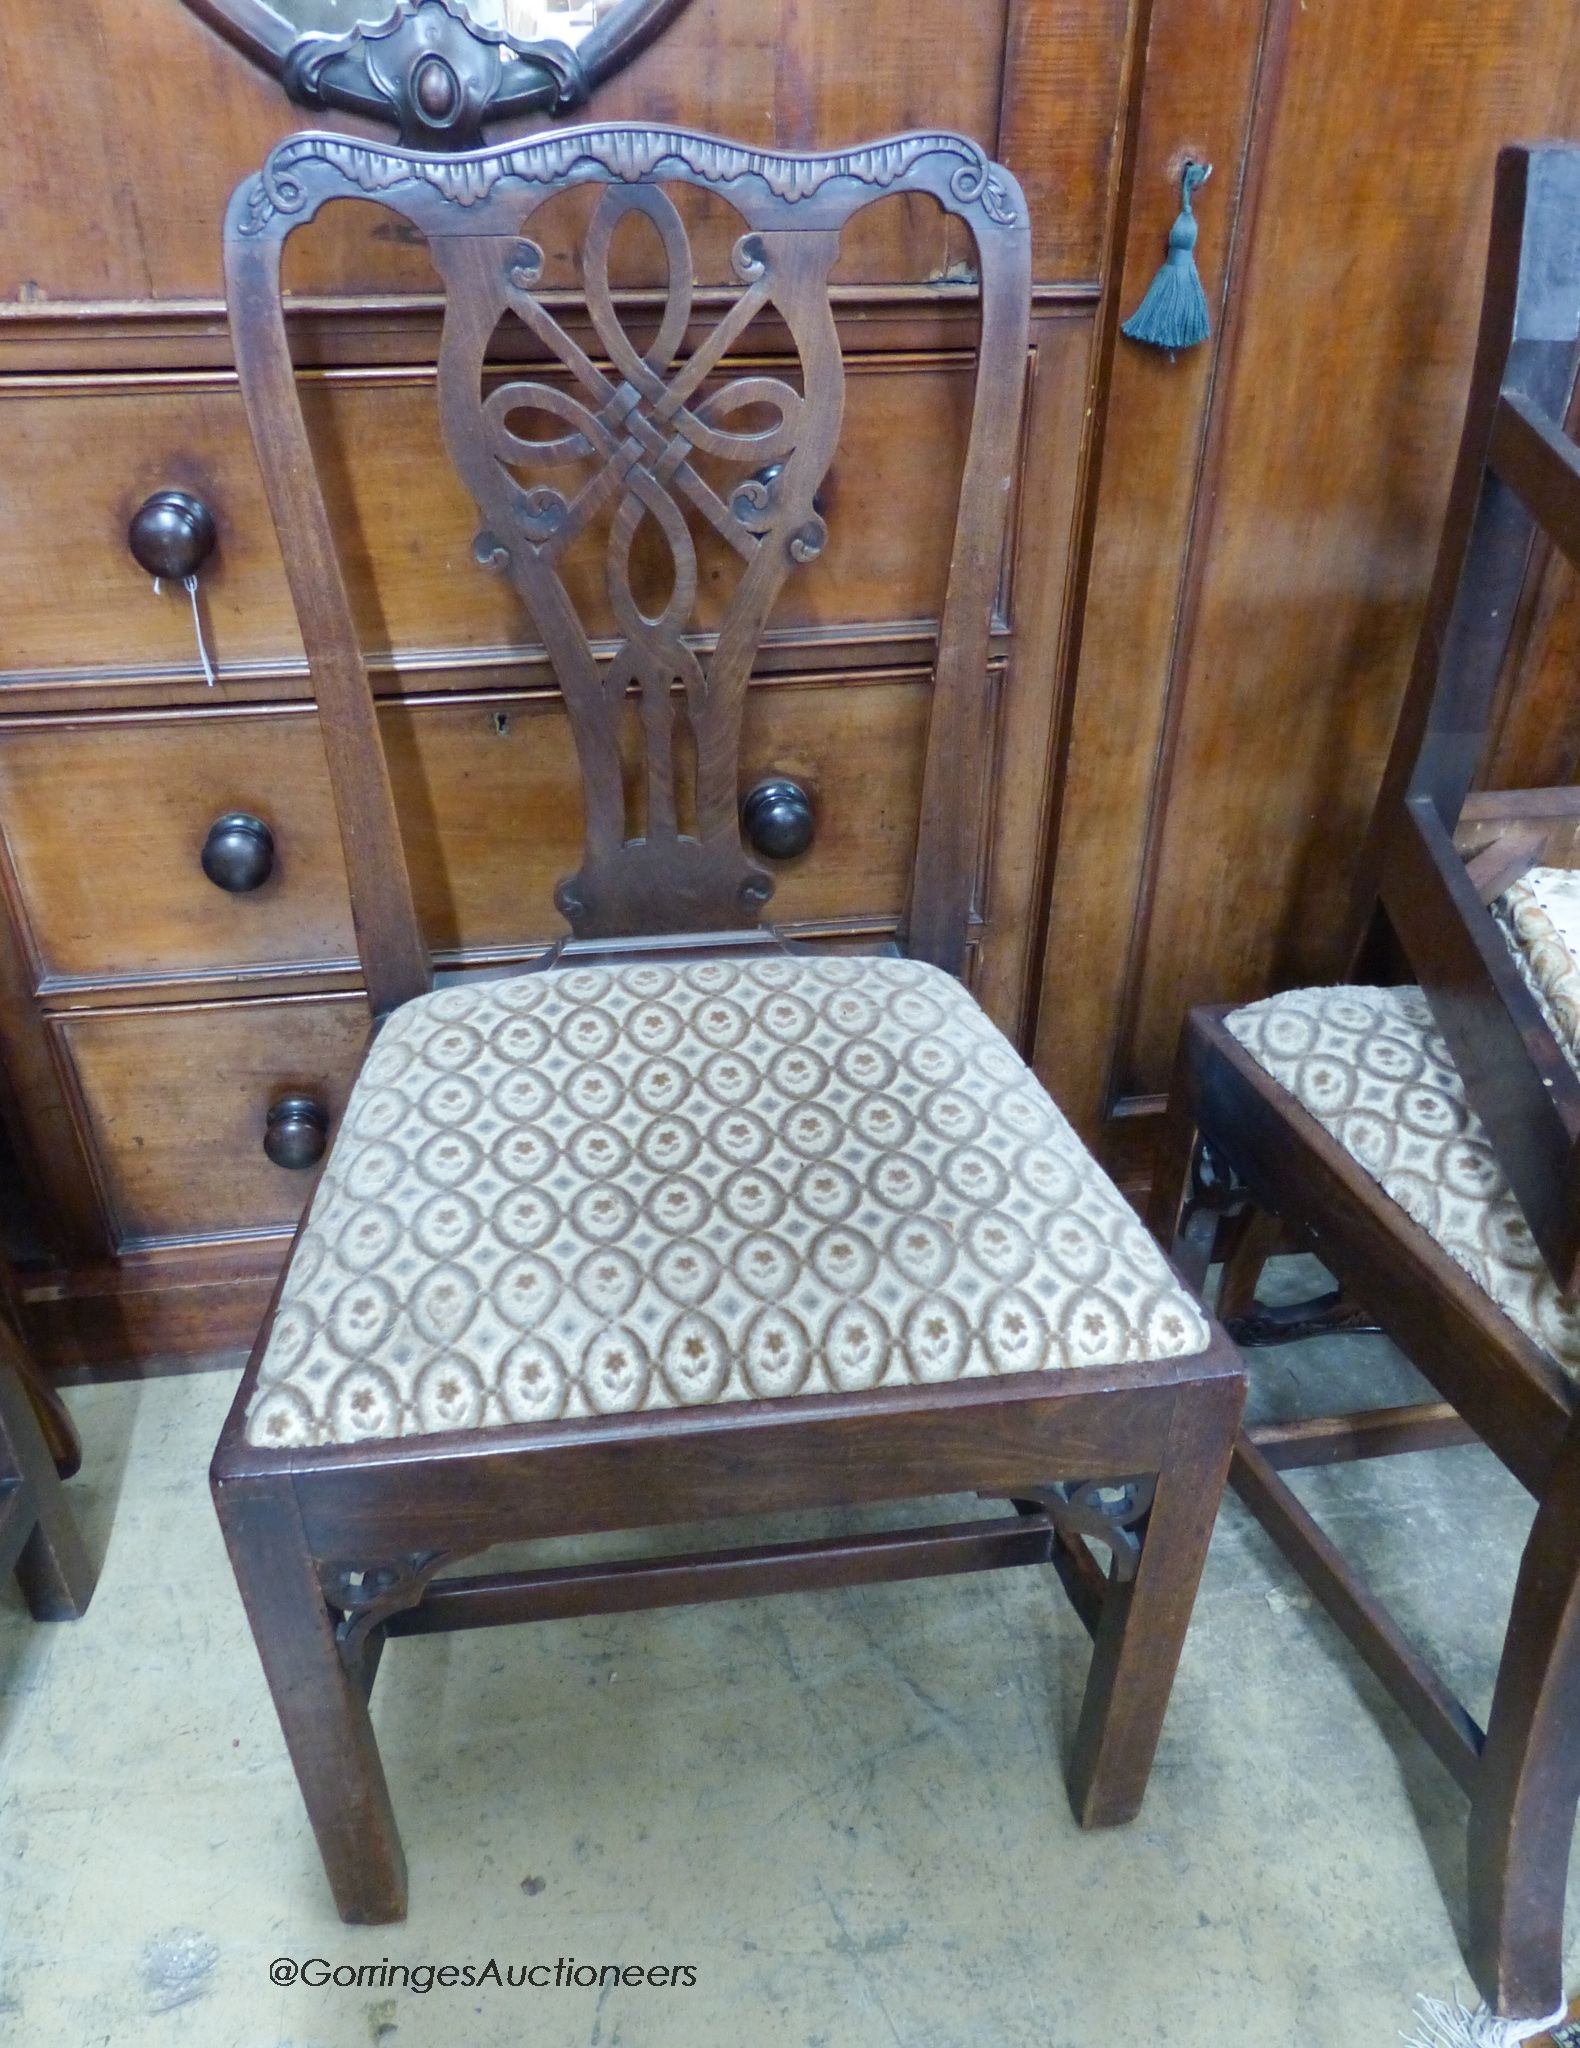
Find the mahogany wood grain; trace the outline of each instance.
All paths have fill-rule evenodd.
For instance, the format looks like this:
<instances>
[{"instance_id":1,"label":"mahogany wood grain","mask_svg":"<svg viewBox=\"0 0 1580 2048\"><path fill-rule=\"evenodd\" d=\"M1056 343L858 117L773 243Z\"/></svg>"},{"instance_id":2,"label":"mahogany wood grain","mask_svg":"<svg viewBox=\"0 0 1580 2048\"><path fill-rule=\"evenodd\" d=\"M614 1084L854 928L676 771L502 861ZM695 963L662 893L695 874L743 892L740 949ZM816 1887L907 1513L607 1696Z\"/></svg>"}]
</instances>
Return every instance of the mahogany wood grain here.
<instances>
[{"instance_id":1,"label":"mahogany wood grain","mask_svg":"<svg viewBox=\"0 0 1580 2048\"><path fill-rule=\"evenodd\" d=\"M1293 1565L1444 1765L1467 1793L1475 1786L1486 1736L1349 1565L1296 1496L1274 1479L1274 1466L1244 1434L1235 1447L1233 1477L1236 1492Z\"/></svg>"},{"instance_id":2,"label":"mahogany wood grain","mask_svg":"<svg viewBox=\"0 0 1580 2048\"><path fill-rule=\"evenodd\" d=\"M333 523L318 483L312 446L297 393L280 303L279 244L273 241L252 250L253 264L227 283L234 341L253 440L277 534L312 680L358 947L373 1016L380 1017L429 988L432 967L420 934L373 699L350 605Z\"/></svg>"},{"instance_id":3,"label":"mahogany wood grain","mask_svg":"<svg viewBox=\"0 0 1580 2048\"><path fill-rule=\"evenodd\" d=\"M1509 1627L1509 1646L1500 1664L1484 1749L1484 1771L1473 1790L1469 1843L1471 1910L1470 1947L1479 1980L1500 1984L1506 2009L1545 2015L1562 1999L1553 1988L1562 1941L1565 1891L1580 1784L1580 1744L1575 1725L1575 1701L1580 1692L1580 1572L1575 1559L1575 1529L1580 1516L1580 1431L1570 1429L1523 1554Z\"/></svg>"},{"instance_id":4,"label":"mahogany wood grain","mask_svg":"<svg viewBox=\"0 0 1580 2048\"><path fill-rule=\"evenodd\" d=\"M1558 421L1544 414L1523 392L1505 391L1499 398L1492 425L1489 466L1520 497L1532 515L1575 567L1575 557L1580 555L1580 455Z\"/></svg>"},{"instance_id":5,"label":"mahogany wood grain","mask_svg":"<svg viewBox=\"0 0 1580 2048\"><path fill-rule=\"evenodd\" d=\"M1222 320L1234 255L1240 179L1264 34L1263 7L1216 6L1209 23L1193 0L1156 0L1136 15L1143 36L1132 79L1135 103L1126 126L1094 379L1084 542L1077 562L1068 725L1053 843L1035 1046L1036 1069L1086 1138L1095 1139L1112 1105L1110 1074L1143 873L1148 815L1169 697L1183 558L1192 533L1209 400L1214 389L1216 345L1174 358L1118 337L1118 324L1138 303L1157 267L1178 198L1177 157L1188 148L1218 165L1196 258L1217 319ZM1113 1159L1124 1134L1110 1133L1104 1156Z\"/></svg>"},{"instance_id":6,"label":"mahogany wood grain","mask_svg":"<svg viewBox=\"0 0 1580 2048\"><path fill-rule=\"evenodd\" d=\"M1545 828L1534 822L1510 827L1465 863L1466 877L1482 905L1491 905L1514 882L1541 859L1549 836Z\"/></svg>"},{"instance_id":7,"label":"mahogany wood grain","mask_svg":"<svg viewBox=\"0 0 1580 2048\"><path fill-rule=\"evenodd\" d=\"M1030 245L1002 238L982 245L982 332L970 436L958 493L948 592L940 621L907 942L917 955L958 974L962 968L984 822L983 783L990 752L982 712L982 680L988 664L1023 405L1023 378L1029 343Z\"/></svg>"},{"instance_id":8,"label":"mahogany wood grain","mask_svg":"<svg viewBox=\"0 0 1580 2048\"><path fill-rule=\"evenodd\" d=\"M13 1272L0 1260L0 1369L14 1371L27 1397L52 1462L62 1479L73 1477L80 1468L82 1455L81 1438L56 1386L41 1367L27 1339Z\"/></svg>"},{"instance_id":9,"label":"mahogany wood grain","mask_svg":"<svg viewBox=\"0 0 1580 2048\"><path fill-rule=\"evenodd\" d=\"M1580 762L1580 742L1572 720L1573 679L1580 666L1580 579L1559 551L1552 550L1534 561L1524 597L1525 615L1516 629L1515 656L1505 681L1486 778L1492 788L1533 788L1574 782Z\"/></svg>"},{"instance_id":10,"label":"mahogany wood grain","mask_svg":"<svg viewBox=\"0 0 1580 2048\"><path fill-rule=\"evenodd\" d=\"M1211 1399L1179 1404L1174 1411L1154 1499L1147 1515L1141 1560L1133 1578L1112 1577L1097 1623L1092 1669L1076 1733L1070 1784L1072 1806L1084 1826L1114 1825L1131 1819L1139 1811L1228 1468L1225 1422L1230 1443L1244 1392L1222 1382Z\"/></svg>"},{"instance_id":11,"label":"mahogany wood grain","mask_svg":"<svg viewBox=\"0 0 1580 2048\"><path fill-rule=\"evenodd\" d=\"M278 1280L288 1241L284 1234L124 1251L112 1258L32 1268L21 1275L21 1316L32 1350L57 1384L77 1384L210 1369L219 1357L227 1368L246 1355Z\"/></svg>"},{"instance_id":12,"label":"mahogany wood grain","mask_svg":"<svg viewBox=\"0 0 1580 2048\"><path fill-rule=\"evenodd\" d=\"M172 0L94 0L69 15L20 0L7 39L6 217L0 224L0 387L21 451L0 482L0 557L13 595L0 662L4 706L33 712L214 704L201 683L184 595L153 596L123 547L127 514L146 492L175 482L213 502L222 533L199 598L228 703L291 703L306 672L229 371L213 223L224 188L297 118L277 93ZM1035 273L1042 281L1027 430L1017 459L1016 532L996 646L966 968L996 1019L1018 1028L1035 951L1059 696L1047 686L1067 628L1066 567L1084 444L1090 333L1120 133L1113 98L1135 74L1142 13L1119 0L1000 0L963 18L942 0L909 9L879 55L853 69L849 53L873 37L872 13L780 0L749 13L698 0L595 110L707 122L754 140L820 146L869 134L875 122L953 122L991 146L1001 137L1032 191ZM832 542L788 587L758 664L766 675L904 668L931 659L949 559L948 525L969 408L976 322L969 237L917 198L899 198L854 221L831 294L849 365L844 459L827 485ZM449 571L472 539L464 502L440 545L410 515L405 479L422 462L443 499L429 388L440 301L433 266L377 208L347 201L296 240L286 264L294 348L333 374L305 379L309 424L323 430L351 600L381 693L533 687L550 679L507 591ZM42 824L19 861L47 861L51 933L30 931L34 885L7 886L15 930L0 947L0 1055L22 1106L10 1115L48 1247L76 1258L88 1301L109 1304L101 1194L74 1127L84 1120L33 991L47 982L51 1005L140 1006L153 993L349 991L343 966L292 971L291 952L328 951L343 884L328 879L294 948L281 936L266 974L228 984L219 932L202 976L188 979L205 913L186 923L158 886L92 921L87 871ZM858 865L886 879L910 799L889 797L919 765L885 716L869 733L841 720L838 764L806 762L830 796L812 856L782 877L776 908L798 926L871 921L854 886ZM464 923L474 878L445 852L443 885L414 849L421 926L444 952L446 924ZM703 285L727 276L728 209L706 194L687 210ZM184 1286L165 1315L130 1274L127 1312L149 1333L209 1326ZM116 816L97 872L149 874ZM615 263L622 291L653 294L647 255L625 245ZM160 816L175 825L186 781L149 786ZM854 814L842 798L845 765L879 797ZM200 137L173 181L167 139L180 130ZM783 354L784 335L767 322L750 337L758 356ZM69 729L59 732L64 793L79 798ZM467 837L467 856L513 834L515 818ZM70 159L77 179L68 199L42 166ZM568 280L569 233L559 232L546 253ZM573 293L560 295L566 322L587 324ZM61 1313L48 1340L76 1343ZM822 889L831 868L851 892Z\"/></svg>"},{"instance_id":13,"label":"mahogany wood grain","mask_svg":"<svg viewBox=\"0 0 1580 2048\"><path fill-rule=\"evenodd\" d=\"M158 599L125 545L129 515L151 490L176 485L211 506L220 546L200 578L206 626L221 679L245 691L261 672L303 672L301 641L233 373L209 372L114 381L53 380L0 386L0 419L15 441L0 487L0 561L13 594L0 660L0 678L165 673L187 679L192 702L204 700L187 600L177 588ZM467 573L477 512L442 454L431 364L303 374L303 401L362 642L374 667L476 651L497 660L541 658L541 647L507 582ZM852 357L848 370L848 422L838 461L824 491L831 540L822 557L787 584L773 630L797 643L870 639L878 626L935 633L948 571L948 515L958 493L974 376L972 356L960 349ZM578 555L567 566L569 584L595 635L614 633L599 561ZM716 536L703 540L697 628L716 632L721 610L715 588L728 551ZM1075 449L1056 443L1043 475L1049 493L1071 491ZM434 479L421 504L403 486L415 465Z\"/></svg>"},{"instance_id":14,"label":"mahogany wood grain","mask_svg":"<svg viewBox=\"0 0 1580 2048\"><path fill-rule=\"evenodd\" d=\"M1067 646L1080 617L1070 591L1071 560L1087 423L1086 392L1095 338L1089 317L1039 311L1035 306L1024 446L1011 516L1010 555L1002 611L1012 637L986 756L985 823L978 906L984 929L970 979L975 997L1012 1040L1024 1046L1040 967L1041 914L1048 888L1048 841L1056 811L1068 673ZM1027 497L1027 482L1038 478L1035 501Z\"/></svg>"},{"instance_id":15,"label":"mahogany wood grain","mask_svg":"<svg viewBox=\"0 0 1580 2048\"><path fill-rule=\"evenodd\" d=\"M1033 274L1036 279L1098 278L1104 267L1109 208L1123 139L1122 110L1128 76L1136 69L1152 0L1011 0L1007 9L1003 68L995 153L1018 170L1033 222Z\"/></svg>"},{"instance_id":16,"label":"mahogany wood grain","mask_svg":"<svg viewBox=\"0 0 1580 2048\"><path fill-rule=\"evenodd\" d=\"M1231 391L1223 479L1194 648L1183 681L1183 721L1158 858L1158 894L1143 962L1135 1038L1121 1053L1121 1092L1158 1085L1186 1006L1329 977L1342 969L1350 877L1410 660L1438 536L1476 329L1479 271L1497 147L1514 134L1571 131L1580 115L1580 69L1564 8L1496 0L1492 5L1387 3L1369 12L1364 62L1337 14L1298 10L1272 134L1262 236L1243 277L1245 336ZM1408 99L1410 147L1404 152L1335 149L1334 138L1385 134L1403 93ZM1241 740L1254 729L1280 736L1254 775L1242 774ZM1207 846L1223 887L1210 887L1188 849ZM1311 166L1327 164L1321 207L1309 206Z\"/></svg>"},{"instance_id":17,"label":"mahogany wood grain","mask_svg":"<svg viewBox=\"0 0 1580 2048\"><path fill-rule=\"evenodd\" d=\"M355 949L323 754L310 707L280 706L71 721L0 722L0 818L42 986L57 1003L73 988L120 978L136 983L247 970L352 963ZM561 706L540 691L385 702L380 717L423 936L434 950L453 957L552 942L564 928L551 899L555 881L575 865L582 833L574 750ZM769 774L790 775L810 792L816 820L812 849L793 861L773 863L772 916L794 923L857 919L895 924L903 911L917 820L930 691L927 671L762 682L749 693L742 733L741 794ZM264 819L276 840L275 872L259 890L229 896L206 878L197 858L211 821L234 810ZM82 819L96 820L90 854L82 843Z\"/></svg>"},{"instance_id":18,"label":"mahogany wood grain","mask_svg":"<svg viewBox=\"0 0 1580 2048\"><path fill-rule=\"evenodd\" d=\"M1478 1441L1474 1431L1448 1402L1430 1402L1245 1427L1243 1434L1270 1470L1283 1471L1462 1445Z\"/></svg>"},{"instance_id":19,"label":"mahogany wood grain","mask_svg":"<svg viewBox=\"0 0 1580 2048\"><path fill-rule=\"evenodd\" d=\"M1470 1961L1478 1986L1497 2013L1523 2019L1550 2013L1561 1993L1565 1884L1580 1785L1580 1742L1573 1708L1580 1671L1580 1562L1574 1546L1575 1490L1580 1460L1580 1391L1386 1192L1236 1041L1219 1012L1196 1011L1183 1034L1170 1113L1169 1184L1156 1187L1152 1212L1168 1237L1181 1233L1192 1148L1181 1136L1188 1128L1213 1150L1217 1185L1232 1171L1242 1199L1291 1225L1351 1295L1371 1312L1443 1399L1424 1408L1325 1417L1243 1431L1236 1447L1231 1483L1470 1797ZM1537 1514L1523 1558L1486 1736L1278 1472L1280 1467L1461 1442L1468 1426L1537 1498Z\"/></svg>"},{"instance_id":20,"label":"mahogany wood grain","mask_svg":"<svg viewBox=\"0 0 1580 2048\"><path fill-rule=\"evenodd\" d=\"M558 1567L531 1574L474 1575L436 1579L418 1605L392 1617L385 1630L390 1637L609 1612L622 1612L868 1582L895 1583L910 1578L1051 1561L1051 1524L1031 1517L980 1517L972 1521L884 1533L651 1557L634 1561Z\"/></svg>"},{"instance_id":21,"label":"mahogany wood grain","mask_svg":"<svg viewBox=\"0 0 1580 2048\"><path fill-rule=\"evenodd\" d=\"M297 1501L284 1474L216 1488L215 1498L240 1592L341 1916L352 1923L389 1921L404 1914L406 1867L363 1690L340 1658L315 1571L303 1540Z\"/></svg>"},{"instance_id":22,"label":"mahogany wood grain","mask_svg":"<svg viewBox=\"0 0 1580 2048\"><path fill-rule=\"evenodd\" d=\"M342 1110L369 1031L367 999L353 996L84 1011L55 1018L53 1029L75 1095L104 1208L110 1246L293 1228L317 1173L273 1166L263 1152L264 1121L271 1103L283 1094L304 1093L323 1103L333 1122Z\"/></svg>"},{"instance_id":23,"label":"mahogany wood grain","mask_svg":"<svg viewBox=\"0 0 1580 2048\"><path fill-rule=\"evenodd\" d=\"M44 0L16 0L8 12L9 118L0 146L0 184L13 196L0 240L0 299L84 300L218 298L221 285L213 225L235 180L303 119L278 88L174 0L88 0L66 12ZM951 0L918 0L880 16L847 0L809 10L795 0L760 0L745 14L729 0L693 0L673 26L598 94L598 118L664 120L715 129L767 147L838 146L909 125L950 125L997 143L1006 34L1006 0L989 0L963 17ZM1125 21L1111 0L1031 0L1029 34L1041 48L1062 41L1069 71L1092 82L1034 152L1044 243L1039 275L1090 278L1098 271L1112 104L1102 85L1119 60ZM356 296L433 288L424 258L369 207L349 207L318 236L291 278L294 289ZM966 254L931 211L917 207L866 223L854 259L867 277L924 277ZM205 147L192 150L180 181L170 178L170 137L190 132L195 115L204 122ZM74 165L69 215L46 167L62 161ZM148 193L164 194L160 207L138 203ZM1028 97L1046 75L1032 71Z\"/></svg>"},{"instance_id":24,"label":"mahogany wood grain","mask_svg":"<svg viewBox=\"0 0 1580 2048\"><path fill-rule=\"evenodd\" d=\"M80 1618L91 1598L97 1573L85 1550L53 1458L24 1384L22 1347L5 1311L0 1307L0 1574L14 1571L29 1607L38 1620Z\"/></svg>"}]
</instances>

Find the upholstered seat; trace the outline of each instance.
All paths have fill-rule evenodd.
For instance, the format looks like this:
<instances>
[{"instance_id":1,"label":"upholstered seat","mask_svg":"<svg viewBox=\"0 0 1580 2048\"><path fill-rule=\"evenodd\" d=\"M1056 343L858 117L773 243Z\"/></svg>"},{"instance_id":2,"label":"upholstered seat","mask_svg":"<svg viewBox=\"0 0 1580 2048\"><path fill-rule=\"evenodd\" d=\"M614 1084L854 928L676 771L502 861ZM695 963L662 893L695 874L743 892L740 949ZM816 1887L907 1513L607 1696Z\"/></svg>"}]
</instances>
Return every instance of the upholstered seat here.
<instances>
[{"instance_id":1,"label":"upholstered seat","mask_svg":"<svg viewBox=\"0 0 1580 2048\"><path fill-rule=\"evenodd\" d=\"M1301 1104L1522 1330L1564 1370L1580 1379L1580 1306L1559 1294L1419 988L1328 987L1284 993L1233 1012L1225 1020L1228 1029L1266 1071Z\"/></svg>"},{"instance_id":2,"label":"upholstered seat","mask_svg":"<svg viewBox=\"0 0 1580 2048\"><path fill-rule=\"evenodd\" d=\"M1555 1039L1573 1066L1580 1070L1580 873L1564 868L1538 867L1529 870L1503 893L1494 909L1524 981L1534 994Z\"/></svg>"},{"instance_id":3,"label":"upholstered seat","mask_svg":"<svg viewBox=\"0 0 1580 2048\"><path fill-rule=\"evenodd\" d=\"M922 962L778 956L748 961L567 969L434 993L398 1010L367 1060L287 1278L247 1426L254 1444L291 1446L504 1425L570 1415L775 1397L1194 1355L1208 1345L1208 1325L1139 1222L1021 1060L954 979Z\"/></svg>"}]
</instances>

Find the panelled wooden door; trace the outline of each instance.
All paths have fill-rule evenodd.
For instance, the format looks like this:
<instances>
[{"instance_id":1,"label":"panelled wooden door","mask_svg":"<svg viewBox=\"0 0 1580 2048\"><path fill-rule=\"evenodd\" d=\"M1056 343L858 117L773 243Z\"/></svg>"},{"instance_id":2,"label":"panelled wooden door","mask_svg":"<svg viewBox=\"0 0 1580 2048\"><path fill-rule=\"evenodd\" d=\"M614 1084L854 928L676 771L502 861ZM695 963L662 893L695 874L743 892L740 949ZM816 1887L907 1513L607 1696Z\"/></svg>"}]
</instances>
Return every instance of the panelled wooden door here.
<instances>
[{"instance_id":1,"label":"panelled wooden door","mask_svg":"<svg viewBox=\"0 0 1580 2048\"><path fill-rule=\"evenodd\" d=\"M1182 1016L1193 1002L1238 1000L1343 975L1349 886L1406 679L1444 508L1468 383L1498 146L1511 139L1580 135L1580 43L1573 8L1553 0L1378 0L1361 10L1323 0L1258 0L1252 5L1155 0L1114 262L1128 307L1146 286L1172 209L1171 156L1183 149L1216 162L1200 201L1202 268L1217 326L1211 344L1177 360L1121 342L1112 361L1079 662L1063 769L1035 1045L1038 1069L1078 1123L1132 1182L1144 1178ZM1575 655L1580 624L1572 571L1544 561L1533 566L1517 669L1507 680L1502 738L1487 775L1503 785L1571 777L1577 752Z\"/></svg>"}]
</instances>

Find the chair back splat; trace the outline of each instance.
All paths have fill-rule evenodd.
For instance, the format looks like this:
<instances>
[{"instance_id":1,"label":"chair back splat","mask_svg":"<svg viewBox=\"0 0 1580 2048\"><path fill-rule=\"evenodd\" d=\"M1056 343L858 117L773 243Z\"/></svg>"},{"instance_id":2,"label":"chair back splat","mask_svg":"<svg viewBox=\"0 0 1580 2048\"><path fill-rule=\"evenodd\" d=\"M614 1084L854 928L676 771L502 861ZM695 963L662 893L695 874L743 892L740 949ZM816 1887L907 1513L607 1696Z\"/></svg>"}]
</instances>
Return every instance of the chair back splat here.
<instances>
[{"instance_id":1,"label":"chair back splat","mask_svg":"<svg viewBox=\"0 0 1580 2048\"><path fill-rule=\"evenodd\" d=\"M1014 179L959 135L920 132L851 151L804 156L750 149L672 128L603 124L455 156L428 155L316 132L288 139L233 197L225 230L227 289L240 381L312 669L370 1002L379 1016L430 986L366 669L296 389L281 299L281 253L287 238L334 198L374 199L423 233L446 292L437 399L447 452L478 508L477 565L512 581L545 647L574 733L584 800L583 863L555 892L576 941L741 932L758 926L774 885L743 847L738 816L740 737L748 680L780 588L828 542L818 496L839 445L845 389L829 281L847 222L881 197L919 192L968 224L977 245L982 313L978 380L939 639L905 950L955 972L964 959L980 833L985 689L1027 359L1030 261L1025 205ZM578 255L591 347L557 316L535 217L567 187L600 187ZM730 294L700 319L687 226L670 187L718 194L740 215ZM652 339L634 334L617 300L610 261L615 234L630 221L657 246L666 281ZM599 535L614 640L595 638L573 597L565 561ZM737 567L714 633L698 630L699 534L718 536ZM788 335L793 371L731 357L760 315ZM656 537L669 585L662 601L637 588L633 559L652 560ZM502 321L517 328L509 353L533 358L520 374L489 359Z\"/></svg>"}]
</instances>

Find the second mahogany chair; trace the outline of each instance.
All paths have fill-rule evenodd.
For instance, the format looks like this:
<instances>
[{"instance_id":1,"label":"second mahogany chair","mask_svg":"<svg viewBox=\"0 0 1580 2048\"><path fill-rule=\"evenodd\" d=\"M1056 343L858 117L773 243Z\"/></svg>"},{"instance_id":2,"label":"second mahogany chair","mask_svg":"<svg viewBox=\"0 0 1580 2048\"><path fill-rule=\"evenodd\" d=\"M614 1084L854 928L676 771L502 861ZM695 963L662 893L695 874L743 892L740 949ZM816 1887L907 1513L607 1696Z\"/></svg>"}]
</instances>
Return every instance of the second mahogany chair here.
<instances>
[{"instance_id":1,"label":"second mahogany chair","mask_svg":"<svg viewBox=\"0 0 1580 2048\"><path fill-rule=\"evenodd\" d=\"M1569 1291L1580 1234L1580 871L1580 792L1471 790L1487 754L1499 684L1538 534L1580 563L1580 453L1564 432L1580 365L1580 148L1551 145L1501 153L1477 356L1448 515L1415 663L1363 865L1356 920L1358 960L1386 962L1400 941L1421 987L1357 984L1281 994L1239 1009L1196 1010L1182 1039L1153 1221L1199 1281L1215 1246L1226 1255L1219 1311L1229 1319L1252 1299L1257 1272L1282 1229L1313 1251L1434 1386L1439 1402L1248 1428L1236 1443L1233 1484L1469 1796L1470 1964L1496 2013L1544 2018L1560 2004L1564 1897L1580 1782L1580 1299ZM1486 1730L1482 1731L1279 1475L1281 1470L1481 1439L1536 1499ZM1275 1327L1277 1312L1236 1328Z\"/></svg>"},{"instance_id":2,"label":"second mahogany chair","mask_svg":"<svg viewBox=\"0 0 1580 2048\"><path fill-rule=\"evenodd\" d=\"M1069 1780L1084 1823L1122 1822L1141 1801L1244 1397L1240 1365L1029 1072L961 986L978 850L990 628L1002 561L1028 347L1029 226L1016 182L962 137L930 132L818 157L772 154L677 130L605 124L445 159L314 133L287 140L235 194L225 231L228 293L240 380L311 664L373 1022L370 1048L216 1455L212 1481L232 1560L339 1909L348 1920L389 1921L406 1910L405 1868L367 1708L382 1644L394 1634L1051 1561L1097 1639ZM446 291L437 403L449 453L478 508L477 568L509 577L544 643L576 743L584 794L585 858L556 896L572 935L544 971L436 985L414 911L370 690L294 381L279 292L282 244L329 200L371 197L423 234ZM822 956L783 944L761 918L772 884L742 847L739 732L756 649L777 592L829 539L817 497L840 438L844 373L828 283L847 221L884 194L919 194L968 225L978 249L982 327L974 411L938 644L905 957ZM509 1574L442 1574L502 1542L973 1491L1015 1508L937 1527ZM736 209L733 281L711 323L699 318L686 225L672 192ZM587 186L580 268L590 333L544 292L546 205ZM647 236L669 281L641 338L626 326L610 276L616 232ZM572 598L594 546L618 634L598 641ZM522 373L489 364L500 321L539 359ZM706 632L696 616L701 585L730 594ZM662 595L637 590L654 555L667 564ZM748 328L772 319L771 368Z\"/></svg>"}]
</instances>

